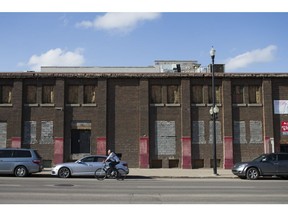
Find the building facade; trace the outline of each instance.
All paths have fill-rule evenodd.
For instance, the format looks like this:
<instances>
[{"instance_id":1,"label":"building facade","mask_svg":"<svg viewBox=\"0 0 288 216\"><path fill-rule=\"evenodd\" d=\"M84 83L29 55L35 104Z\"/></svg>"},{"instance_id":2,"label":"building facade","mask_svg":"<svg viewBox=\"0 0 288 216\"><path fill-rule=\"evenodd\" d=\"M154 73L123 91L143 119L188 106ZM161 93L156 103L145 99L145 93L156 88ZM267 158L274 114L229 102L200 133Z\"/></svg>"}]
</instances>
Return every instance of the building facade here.
<instances>
[{"instance_id":1,"label":"building facade","mask_svg":"<svg viewBox=\"0 0 288 216\"><path fill-rule=\"evenodd\" d=\"M44 159L46 167L57 163L76 160L81 157L88 154L106 154L106 150L110 148L122 154L122 159L128 162L129 167L150 168L190 168L212 167L212 129L212 121L208 110L212 107L211 73L178 72L172 73L125 73L125 69L122 73L78 72L63 72L63 67L59 72L17 73L0 73L0 147L20 147L37 149ZM249 160L262 153L288 151L288 74L259 74L221 73L215 72L216 101L219 111L216 122L216 139L218 167L229 169L235 162Z\"/></svg>"}]
</instances>

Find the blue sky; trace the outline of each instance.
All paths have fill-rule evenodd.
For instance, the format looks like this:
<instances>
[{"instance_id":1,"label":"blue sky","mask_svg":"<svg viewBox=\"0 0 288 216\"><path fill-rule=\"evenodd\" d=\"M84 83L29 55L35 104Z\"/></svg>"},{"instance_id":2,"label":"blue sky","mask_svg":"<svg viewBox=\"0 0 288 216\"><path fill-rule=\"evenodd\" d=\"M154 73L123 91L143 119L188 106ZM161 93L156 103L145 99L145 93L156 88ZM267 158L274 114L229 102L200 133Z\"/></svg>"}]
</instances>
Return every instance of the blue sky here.
<instances>
[{"instance_id":1,"label":"blue sky","mask_svg":"<svg viewBox=\"0 0 288 216\"><path fill-rule=\"evenodd\" d=\"M125 12L116 13L112 12L40 12L35 11L31 12L0 12L0 21L1 34L0 41L0 72L9 72L33 70L39 71L41 66L145 66L154 65L154 60L196 60L204 67L211 63L209 52L212 45L216 50L215 63L226 64L226 72L288 72L288 62L287 45L288 31L287 27L288 13L276 12L198 12L147 12L143 13Z\"/></svg>"}]
</instances>

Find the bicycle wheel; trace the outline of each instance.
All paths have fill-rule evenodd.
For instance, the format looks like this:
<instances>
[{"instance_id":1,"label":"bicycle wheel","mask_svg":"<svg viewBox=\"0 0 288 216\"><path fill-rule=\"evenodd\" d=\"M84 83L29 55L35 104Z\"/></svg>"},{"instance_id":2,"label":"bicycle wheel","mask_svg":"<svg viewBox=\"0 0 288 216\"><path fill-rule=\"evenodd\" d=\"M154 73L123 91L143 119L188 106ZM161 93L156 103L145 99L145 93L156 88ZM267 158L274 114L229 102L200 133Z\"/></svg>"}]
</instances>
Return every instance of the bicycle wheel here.
<instances>
[{"instance_id":1,"label":"bicycle wheel","mask_svg":"<svg viewBox=\"0 0 288 216\"><path fill-rule=\"evenodd\" d=\"M127 174L125 170L121 168L117 170L117 180L124 180L126 178Z\"/></svg>"},{"instance_id":2,"label":"bicycle wheel","mask_svg":"<svg viewBox=\"0 0 288 216\"><path fill-rule=\"evenodd\" d=\"M98 168L95 172L95 176L94 174L95 178L97 178L97 180L104 180L106 177L106 171L102 168Z\"/></svg>"}]
</instances>

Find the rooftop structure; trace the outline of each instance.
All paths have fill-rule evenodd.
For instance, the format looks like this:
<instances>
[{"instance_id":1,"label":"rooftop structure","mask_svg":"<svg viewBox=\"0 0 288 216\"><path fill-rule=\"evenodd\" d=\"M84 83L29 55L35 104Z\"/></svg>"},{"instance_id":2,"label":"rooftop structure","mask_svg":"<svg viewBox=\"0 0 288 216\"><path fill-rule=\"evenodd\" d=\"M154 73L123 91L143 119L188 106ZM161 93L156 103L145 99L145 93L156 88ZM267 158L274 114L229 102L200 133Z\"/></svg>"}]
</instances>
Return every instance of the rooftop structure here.
<instances>
[{"instance_id":1,"label":"rooftop structure","mask_svg":"<svg viewBox=\"0 0 288 216\"><path fill-rule=\"evenodd\" d=\"M66 73L80 73L78 72L85 73L159 73L159 72L163 73L170 72L168 73L179 72L208 72L207 67L203 68L197 61L193 60L155 60L154 66L145 66L141 67L137 66L117 66L113 67L109 66L87 67L63 66L41 66L41 72L47 72L51 73L55 72Z\"/></svg>"}]
</instances>

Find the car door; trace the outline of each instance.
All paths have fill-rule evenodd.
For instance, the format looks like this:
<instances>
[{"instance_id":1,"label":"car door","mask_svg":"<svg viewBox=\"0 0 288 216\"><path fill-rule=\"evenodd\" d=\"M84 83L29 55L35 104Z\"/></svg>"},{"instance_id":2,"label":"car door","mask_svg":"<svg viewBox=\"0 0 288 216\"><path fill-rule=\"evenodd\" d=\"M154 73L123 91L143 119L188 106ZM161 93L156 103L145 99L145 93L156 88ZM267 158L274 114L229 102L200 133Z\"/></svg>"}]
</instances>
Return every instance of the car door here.
<instances>
[{"instance_id":1,"label":"car door","mask_svg":"<svg viewBox=\"0 0 288 216\"><path fill-rule=\"evenodd\" d=\"M97 169L102 167L103 166L103 162L105 159L105 157L97 156L91 156L91 157L88 162L85 163L87 163L89 168L88 169L89 175L94 175L94 174L96 170ZM91 159L92 158L94 159Z\"/></svg>"},{"instance_id":2,"label":"car door","mask_svg":"<svg viewBox=\"0 0 288 216\"><path fill-rule=\"evenodd\" d=\"M86 157L78 161L77 160L77 165L74 166L73 170L75 175L94 175L95 169L93 166L94 162L94 157L92 156L88 156L90 157Z\"/></svg>"},{"instance_id":3,"label":"car door","mask_svg":"<svg viewBox=\"0 0 288 216\"><path fill-rule=\"evenodd\" d=\"M263 158L262 160L259 164L259 167L263 175L276 175L278 170L278 161L276 155L277 154L270 154Z\"/></svg>"},{"instance_id":4,"label":"car door","mask_svg":"<svg viewBox=\"0 0 288 216\"><path fill-rule=\"evenodd\" d=\"M94 165L93 165L95 169L96 172L96 169L103 167L104 164L102 163L105 161L106 157L104 156L95 156L94 159Z\"/></svg>"},{"instance_id":5,"label":"car door","mask_svg":"<svg viewBox=\"0 0 288 216\"><path fill-rule=\"evenodd\" d=\"M97 168L101 166L99 162L97 161L97 157L95 156L91 156L91 158L90 156L86 162L87 166L87 170L86 174L89 175L94 175Z\"/></svg>"},{"instance_id":6,"label":"car door","mask_svg":"<svg viewBox=\"0 0 288 216\"><path fill-rule=\"evenodd\" d=\"M281 175L288 175L288 154L278 154L278 174Z\"/></svg>"}]
</instances>

